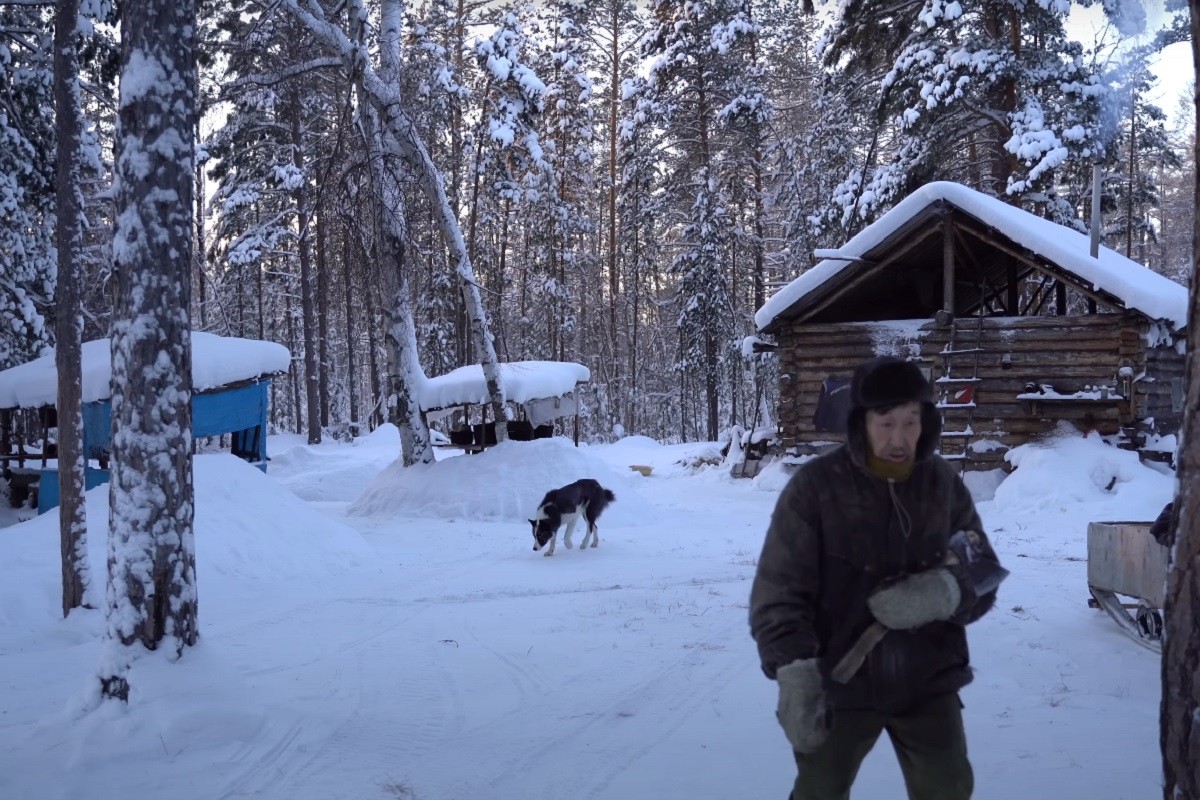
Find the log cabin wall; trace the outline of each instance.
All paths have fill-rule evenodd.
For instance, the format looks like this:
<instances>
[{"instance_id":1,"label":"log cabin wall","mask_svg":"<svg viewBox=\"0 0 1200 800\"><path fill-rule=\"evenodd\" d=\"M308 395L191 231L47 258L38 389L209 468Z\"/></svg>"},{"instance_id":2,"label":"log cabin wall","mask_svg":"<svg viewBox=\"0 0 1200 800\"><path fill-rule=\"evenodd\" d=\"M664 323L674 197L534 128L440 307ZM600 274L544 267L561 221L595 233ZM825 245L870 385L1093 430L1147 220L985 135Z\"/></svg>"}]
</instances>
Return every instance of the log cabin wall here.
<instances>
[{"instance_id":1,"label":"log cabin wall","mask_svg":"<svg viewBox=\"0 0 1200 800\"><path fill-rule=\"evenodd\" d=\"M1150 347L1149 321L1134 313L1096 315L1052 317L991 317L983 319L981 339L978 318L958 318L955 349L981 348L974 399L976 404L970 426L974 434L967 442L967 467L978 469L1003 465L1004 452L1067 421L1082 431L1095 429L1103 434L1132 433L1137 424L1153 414L1155 433L1176 432L1180 412L1171 413L1172 378L1182 377L1182 358L1173 347ZM781 443L791 452L811 452L844 437L815 429L812 422L823 379L850 376L857 365L876 355L886 354L919 359L934 380L945 375L945 360L940 354L950 343L951 329L929 321L916 321L790 325L779 335ZM1121 397L1121 366L1128 366L1141 380L1132 381L1134 403ZM1062 398L1089 387L1110 387L1109 399ZM957 356L951 375L960 377L972 375L974 356ZM1054 387L1045 401L1020 400L1030 385ZM945 427L949 431L966 427L962 409L949 410ZM944 453L955 449L947 440Z\"/></svg>"},{"instance_id":2,"label":"log cabin wall","mask_svg":"<svg viewBox=\"0 0 1200 800\"><path fill-rule=\"evenodd\" d=\"M1183 412L1186 358L1182 350L1184 340L1164 337L1161 332L1155 331L1147 336L1150 345L1146 351L1144 377L1140 372L1134 384L1135 396L1138 407L1139 431L1145 434L1163 436L1177 435L1181 429Z\"/></svg>"}]
</instances>

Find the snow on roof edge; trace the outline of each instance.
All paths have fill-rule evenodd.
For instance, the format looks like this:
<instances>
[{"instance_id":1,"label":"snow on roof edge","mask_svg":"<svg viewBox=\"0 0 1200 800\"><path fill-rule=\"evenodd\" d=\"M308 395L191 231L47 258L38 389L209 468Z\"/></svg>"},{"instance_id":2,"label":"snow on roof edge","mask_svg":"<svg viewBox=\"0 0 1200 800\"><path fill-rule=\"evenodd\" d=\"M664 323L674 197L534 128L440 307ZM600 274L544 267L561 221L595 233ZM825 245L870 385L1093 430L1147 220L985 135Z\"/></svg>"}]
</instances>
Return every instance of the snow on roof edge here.
<instances>
[{"instance_id":1,"label":"snow on roof edge","mask_svg":"<svg viewBox=\"0 0 1200 800\"><path fill-rule=\"evenodd\" d=\"M537 361L500 362L500 376L504 395L507 400L523 404L535 399L562 396L574 390L576 385L590 380L590 370L584 365L572 362ZM480 364L470 364L456 369L441 376L426 378L420 392L419 403L423 412L467 404L479 404L487 402L488 396L482 368Z\"/></svg>"},{"instance_id":2,"label":"snow on roof edge","mask_svg":"<svg viewBox=\"0 0 1200 800\"><path fill-rule=\"evenodd\" d=\"M291 362L290 350L278 343L234 337L225 337L203 332L191 332L193 391L199 393L246 381L286 372ZM54 406L57 400L57 371L53 351L42 357L0 372L0 409ZM111 396L111 341L106 338L83 343L81 352L82 402L104 401Z\"/></svg>"},{"instance_id":3,"label":"snow on roof edge","mask_svg":"<svg viewBox=\"0 0 1200 800\"><path fill-rule=\"evenodd\" d=\"M835 251L846 257L860 257L882 242L933 202L944 200L974 216L1030 250L1118 298L1129 308L1137 310L1152 319L1168 321L1178 330L1187 326L1188 289L1103 245L1097 258L1090 256L1090 237L957 183L933 182L919 188ZM755 322L760 332L789 308L809 294L858 262L840 259L824 259L771 296L755 314Z\"/></svg>"}]
</instances>

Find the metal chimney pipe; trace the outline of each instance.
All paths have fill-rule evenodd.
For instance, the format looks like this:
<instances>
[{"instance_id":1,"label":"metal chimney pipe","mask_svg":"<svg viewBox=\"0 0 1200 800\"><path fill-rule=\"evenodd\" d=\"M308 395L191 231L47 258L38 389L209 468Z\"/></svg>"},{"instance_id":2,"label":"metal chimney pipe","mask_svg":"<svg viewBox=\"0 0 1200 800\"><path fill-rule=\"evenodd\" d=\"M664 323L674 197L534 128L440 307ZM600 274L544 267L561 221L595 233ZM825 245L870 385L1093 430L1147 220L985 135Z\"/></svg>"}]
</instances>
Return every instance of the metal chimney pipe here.
<instances>
[{"instance_id":1,"label":"metal chimney pipe","mask_svg":"<svg viewBox=\"0 0 1200 800\"><path fill-rule=\"evenodd\" d=\"M1093 180L1090 225L1090 253L1093 258L1098 257L1101 230L1101 190L1102 168L1099 162L1093 164Z\"/></svg>"}]
</instances>

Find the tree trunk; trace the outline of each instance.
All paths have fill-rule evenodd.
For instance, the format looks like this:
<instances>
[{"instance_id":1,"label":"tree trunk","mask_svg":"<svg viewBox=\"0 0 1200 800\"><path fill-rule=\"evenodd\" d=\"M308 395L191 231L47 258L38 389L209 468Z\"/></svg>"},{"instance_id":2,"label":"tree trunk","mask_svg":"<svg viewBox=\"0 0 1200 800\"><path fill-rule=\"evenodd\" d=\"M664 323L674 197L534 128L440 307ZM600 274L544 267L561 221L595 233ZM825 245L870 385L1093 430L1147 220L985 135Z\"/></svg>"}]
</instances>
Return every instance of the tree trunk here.
<instances>
[{"instance_id":1,"label":"tree trunk","mask_svg":"<svg viewBox=\"0 0 1200 800\"><path fill-rule=\"evenodd\" d=\"M609 324L614 366L619 363L616 357L617 327L617 298L619 293L617 225L618 151L618 105L620 101L620 53L619 42L621 5L615 2L612 6L611 30L610 81L608 216L609 238L608 264L609 268Z\"/></svg>"},{"instance_id":2,"label":"tree trunk","mask_svg":"<svg viewBox=\"0 0 1200 800\"><path fill-rule=\"evenodd\" d=\"M164 645L175 659L197 639L197 603L193 530L190 302L192 256L195 99L195 0L144 0L137 14L124 14L121 22L122 74L115 157L114 307L111 339L112 365L112 440L105 651L99 673L103 697L128 700L128 668L136 643L151 651ZM147 65L154 65L161 78L147 83Z\"/></svg>"},{"instance_id":3,"label":"tree trunk","mask_svg":"<svg viewBox=\"0 0 1200 800\"><path fill-rule=\"evenodd\" d=\"M1192 277L1189 295L1188 339L1182 443L1178 461L1174 540L1167 577L1164 644L1162 656L1162 685L1160 737L1164 772L1163 800L1200 800L1200 312L1200 180L1193 201L1198 211L1193 229ZM1194 72L1200 78L1200 9L1195 2L1189 3ZM1194 95L1196 119L1200 122L1200 93ZM1200 158L1200 136L1193 140L1194 155ZM1200 80L1192 88L1195 93L1200 86Z\"/></svg>"},{"instance_id":4,"label":"tree trunk","mask_svg":"<svg viewBox=\"0 0 1200 800\"><path fill-rule=\"evenodd\" d=\"M303 178L293 193L293 200L296 206L298 234L297 244L300 268L302 327L304 346L304 355L307 443L311 445L319 444L322 438L321 411L317 349L317 333L315 292L312 270L311 240L312 222L309 205L307 178ZM300 99L297 92L292 98L290 111L293 162L298 171L303 175L305 166L304 157L304 144L301 130L300 111Z\"/></svg>"},{"instance_id":5,"label":"tree trunk","mask_svg":"<svg viewBox=\"0 0 1200 800\"><path fill-rule=\"evenodd\" d=\"M344 229L343 252L343 275L345 294L346 331L347 353L347 371L349 418L352 430L359 419L357 378L356 371L356 359L357 345L354 318L353 296L351 274L351 250L349 242L349 230Z\"/></svg>"},{"instance_id":6,"label":"tree trunk","mask_svg":"<svg viewBox=\"0 0 1200 800\"><path fill-rule=\"evenodd\" d=\"M82 273L83 244L81 178L81 104L77 40L79 0L59 0L56 10L54 41L54 83L57 129L56 179L57 223L56 238L58 275L55 293L56 339L58 458L60 544L62 573L62 610L65 618L73 608L84 606L84 595L90 579L87 551L87 530L84 501L86 460L83 451L81 349L83 324L79 281Z\"/></svg>"},{"instance_id":7,"label":"tree trunk","mask_svg":"<svg viewBox=\"0 0 1200 800\"><path fill-rule=\"evenodd\" d=\"M327 227L325 223L325 214L322 208L315 216L315 223L317 247L316 292L318 339L318 384L320 408L320 423L322 430L328 428L330 421L330 374L329 321L330 303L329 270L326 249Z\"/></svg>"},{"instance_id":8,"label":"tree trunk","mask_svg":"<svg viewBox=\"0 0 1200 800\"><path fill-rule=\"evenodd\" d=\"M198 301L196 305L200 321L199 330L207 330L206 295L206 277L205 272L207 260L204 203L205 197L204 164L198 161L194 169L195 195L197 206L197 210L195 222L195 232L194 273L199 292ZM198 141L201 136L197 128L196 135Z\"/></svg>"},{"instance_id":9,"label":"tree trunk","mask_svg":"<svg viewBox=\"0 0 1200 800\"><path fill-rule=\"evenodd\" d=\"M298 360L295 354L298 350L295 331L295 317L292 305L292 293L289 287L285 286L284 290L285 306L285 316L287 328L288 346L292 354L289 365L289 380L291 388L292 410L292 426L294 431L299 433L301 429L303 413L299 374L300 368Z\"/></svg>"},{"instance_id":10,"label":"tree trunk","mask_svg":"<svg viewBox=\"0 0 1200 800\"><path fill-rule=\"evenodd\" d=\"M378 335L379 327L376 321L377 315L375 292L374 287L365 287L365 293L367 300L367 324L369 364L371 375L371 391L369 400L372 404L371 414L374 418L376 426L381 425L385 418L381 409L376 417L376 410L379 406L379 397L384 391L378 358Z\"/></svg>"},{"instance_id":11,"label":"tree trunk","mask_svg":"<svg viewBox=\"0 0 1200 800\"><path fill-rule=\"evenodd\" d=\"M398 179L388 161L382 133L373 106L365 102L360 82L359 89L360 124L366 139L373 203L376 213L376 237L380 250L380 265L386 265L385 283L391 291L387 337L390 345L392 386L388 387L396 399L396 422L400 435L403 466L432 462L434 458L428 430L419 405L421 387L425 377L420 365L407 276L405 210ZM401 4L396 0L382 0L380 36L381 78L387 82L398 81L400 66ZM365 32L365 24L358 29Z\"/></svg>"}]
</instances>

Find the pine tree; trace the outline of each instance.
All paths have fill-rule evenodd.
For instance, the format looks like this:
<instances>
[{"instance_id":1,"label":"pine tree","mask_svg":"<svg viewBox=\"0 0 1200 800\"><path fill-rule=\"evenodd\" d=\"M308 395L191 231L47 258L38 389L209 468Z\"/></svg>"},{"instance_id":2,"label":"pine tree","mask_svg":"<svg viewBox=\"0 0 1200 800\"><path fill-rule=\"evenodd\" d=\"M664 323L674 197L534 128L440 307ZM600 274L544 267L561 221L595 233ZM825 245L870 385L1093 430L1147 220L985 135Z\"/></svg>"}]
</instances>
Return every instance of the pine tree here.
<instances>
[{"instance_id":1,"label":"pine tree","mask_svg":"<svg viewBox=\"0 0 1200 800\"><path fill-rule=\"evenodd\" d=\"M219 250L240 278L252 269L260 272L271 260L280 259L286 271L297 276L301 298L300 315L304 369L306 428L309 444L320 443L322 432L316 279L313 261L316 204L313 198L321 191L314 176L318 121L334 104L323 90L314 91L310 71L331 68L336 62L310 59L307 31L288 16L270 13L251 16L232 8L221 24L231 38L229 69L234 78L226 94L236 107L207 149L217 160L210 172L219 180L216 198L222 209L215 231Z\"/></svg>"},{"instance_id":2,"label":"pine tree","mask_svg":"<svg viewBox=\"0 0 1200 800\"><path fill-rule=\"evenodd\" d=\"M921 185L939 179L957 180L992 195L1038 208L1048 217L1059 222L1073 217L1071 206L1056 194L1057 178L1072 163L1091 163L1106 147L1104 107L1108 89L1079 43L1068 40L1064 24L1071 3L1026 3L1021 0L966 0L947 4L936 0L883 6L855 0L844 5L826 44L825 62L839 72L838 91L861 97L874 96L875 117L865 165L837 200L852 231ZM1137 22L1121 16L1121 24Z\"/></svg>"},{"instance_id":3,"label":"pine tree","mask_svg":"<svg viewBox=\"0 0 1200 800\"><path fill-rule=\"evenodd\" d=\"M620 209L621 169L622 86L626 76L634 74L636 63L635 54L640 33L634 4L628 0L604 0L595 7L598 72L604 77L596 88L602 103L605 141L598 164L603 170L600 185L604 194L606 269L607 318L603 333L599 360L606 368L605 386L609 407L608 416L599 415L609 431L622 432L627 429L632 408L630 401L633 365L629 363L631 333L629 328L638 324L628 312L630 282L623 280L627 265L622 257Z\"/></svg>"},{"instance_id":4,"label":"pine tree","mask_svg":"<svg viewBox=\"0 0 1200 800\"><path fill-rule=\"evenodd\" d=\"M60 526L60 545L63 583L62 602L64 617L74 608L82 606L92 576L87 558L87 529L84 502L86 455L83 451L82 386L81 350L83 330L81 284L84 278L84 200L81 181L85 171L97 158L92 137L85 136L79 55L80 0L58 0L54 25L56 141L57 260L55 346L57 377L56 401Z\"/></svg>"},{"instance_id":5,"label":"pine tree","mask_svg":"<svg viewBox=\"0 0 1200 800\"><path fill-rule=\"evenodd\" d=\"M147 650L164 648L170 658L178 658L197 638L191 414L190 280L193 221L193 173L195 109L195 8L191 0L146 0L137 13L122 16L122 68L115 192L118 220L113 249L116 286L112 338L112 444L109 521L107 623L99 675L102 696L127 701L129 696L128 667L138 644Z\"/></svg>"},{"instance_id":6,"label":"pine tree","mask_svg":"<svg viewBox=\"0 0 1200 800\"><path fill-rule=\"evenodd\" d=\"M656 125L661 115L642 78L626 79L622 93L626 109L619 133L619 157L621 172L618 202L620 261L624 266L625 286L628 308L628 368L627 409L623 427L629 431L657 428L658 421L650 417L656 406L651 398L669 396L669 385L664 380L665 371L654 368L663 361L648 356L651 346L662 340L655 336L660 318L658 266L663 250L663 235L667 197L657 189L661 181L660 162L657 156L661 142L661 129ZM681 403L658 403L657 407L679 408Z\"/></svg>"},{"instance_id":7,"label":"pine tree","mask_svg":"<svg viewBox=\"0 0 1200 800\"><path fill-rule=\"evenodd\" d=\"M679 154L668 191L686 203L688 220L681 234L681 249L671 266L680 276L680 352L676 367L683 386L694 371L701 375L706 412L705 427L709 440L717 439L721 399L720 386L732 344L732 314L728 275L717 275L729 255L725 249L732 236L732 223L728 213L729 197L720 182L718 168L723 159L723 142L715 136L716 115L740 94L738 49L748 43L756 28L742 12L741 5L730 0L708 4L659 0L650 9L655 22L642 41L642 54L651 59L647 89Z\"/></svg>"},{"instance_id":8,"label":"pine tree","mask_svg":"<svg viewBox=\"0 0 1200 800\"><path fill-rule=\"evenodd\" d=\"M54 167L55 154L52 40L50 6L0 4L0 323L0 370L34 359L53 342L52 328L45 319L53 300L56 267L54 250L55 210Z\"/></svg>"}]
</instances>

